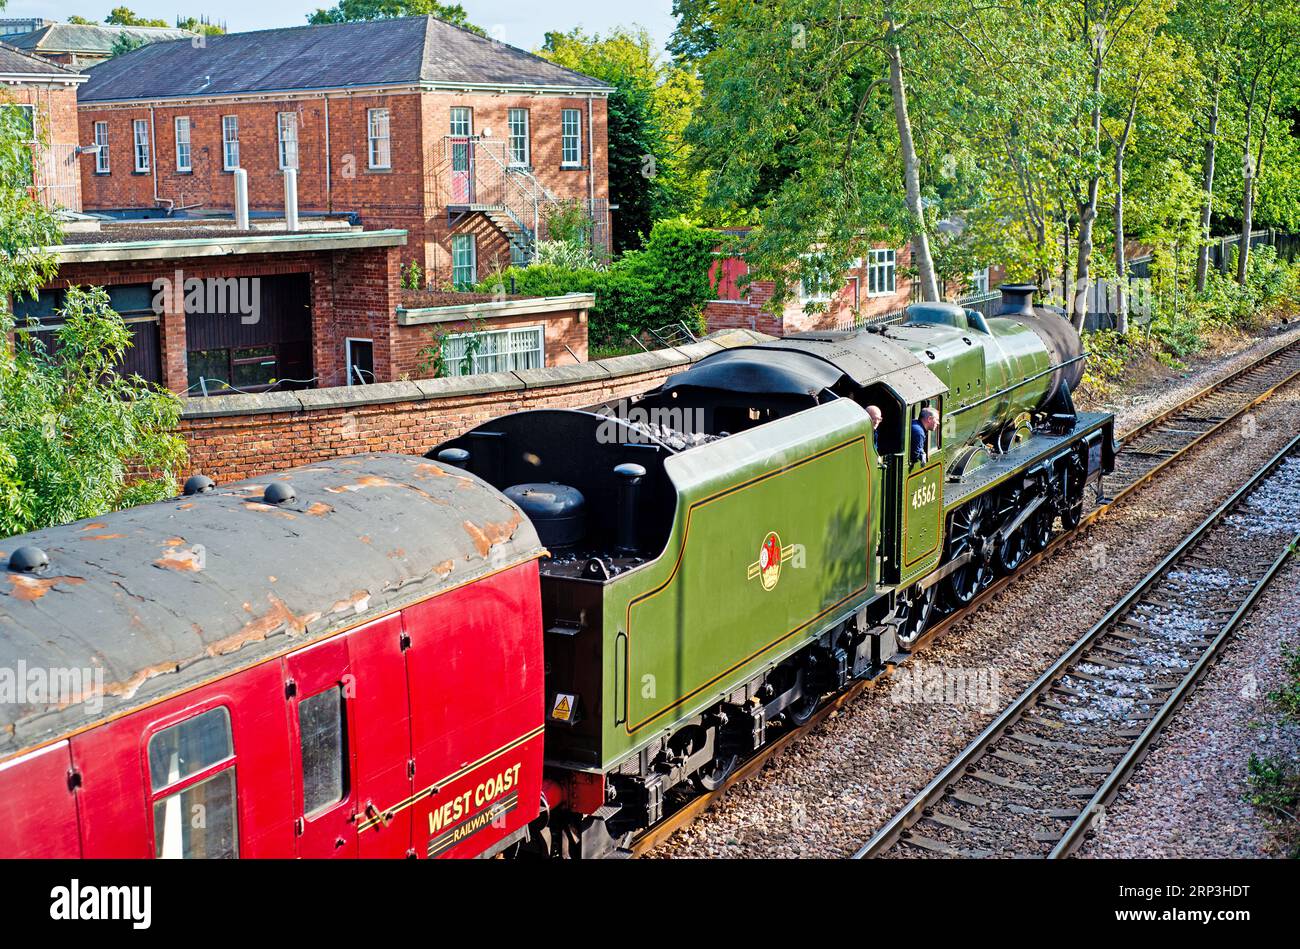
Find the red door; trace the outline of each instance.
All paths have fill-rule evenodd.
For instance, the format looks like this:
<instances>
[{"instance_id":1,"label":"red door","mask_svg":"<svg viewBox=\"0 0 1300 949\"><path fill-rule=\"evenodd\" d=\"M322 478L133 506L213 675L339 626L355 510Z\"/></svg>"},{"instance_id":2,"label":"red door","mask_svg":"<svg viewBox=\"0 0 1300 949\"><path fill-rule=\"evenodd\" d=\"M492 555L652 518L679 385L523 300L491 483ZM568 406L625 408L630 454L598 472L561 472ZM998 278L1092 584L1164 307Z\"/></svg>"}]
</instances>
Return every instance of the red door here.
<instances>
[{"instance_id":1,"label":"red door","mask_svg":"<svg viewBox=\"0 0 1300 949\"><path fill-rule=\"evenodd\" d=\"M351 732L355 686L349 663L348 645L344 637L337 637L290 656L284 660L290 734L293 747L293 788L298 856L306 858L352 857L358 853L357 837L354 739Z\"/></svg>"},{"instance_id":2,"label":"red door","mask_svg":"<svg viewBox=\"0 0 1300 949\"><path fill-rule=\"evenodd\" d=\"M451 142L452 205L467 205L475 203L473 166L474 166L474 143L471 137L453 138Z\"/></svg>"},{"instance_id":3,"label":"red door","mask_svg":"<svg viewBox=\"0 0 1300 949\"><path fill-rule=\"evenodd\" d=\"M346 708L353 713L351 732L355 750L358 847L360 857L407 857L411 847L411 798L413 784L409 713L401 615L396 613L347 634L353 693Z\"/></svg>"},{"instance_id":4,"label":"red door","mask_svg":"<svg viewBox=\"0 0 1300 949\"><path fill-rule=\"evenodd\" d=\"M0 765L0 858L74 858L82 856L76 799L69 778L72 768L69 742L65 740Z\"/></svg>"}]
</instances>

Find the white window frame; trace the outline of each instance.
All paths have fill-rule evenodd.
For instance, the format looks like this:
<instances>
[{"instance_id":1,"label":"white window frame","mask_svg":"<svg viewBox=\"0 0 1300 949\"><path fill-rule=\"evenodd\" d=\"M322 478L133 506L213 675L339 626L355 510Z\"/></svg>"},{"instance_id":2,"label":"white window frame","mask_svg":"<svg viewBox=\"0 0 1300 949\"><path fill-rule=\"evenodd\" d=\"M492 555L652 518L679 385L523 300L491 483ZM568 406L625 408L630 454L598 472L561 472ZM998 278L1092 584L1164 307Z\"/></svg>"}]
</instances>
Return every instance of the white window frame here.
<instances>
[{"instance_id":1,"label":"white window frame","mask_svg":"<svg viewBox=\"0 0 1300 949\"><path fill-rule=\"evenodd\" d=\"M389 170L392 166L391 141L391 114L389 108L373 108L367 110L368 150L368 168L376 170Z\"/></svg>"},{"instance_id":2,"label":"white window frame","mask_svg":"<svg viewBox=\"0 0 1300 949\"><path fill-rule=\"evenodd\" d=\"M151 169L151 161L148 120L144 119L134 119L133 124L134 164L134 172L142 174L149 173Z\"/></svg>"},{"instance_id":3,"label":"white window frame","mask_svg":"<svg viewBox=\"0 0 1300 949\"><path fill-rule=\"evenodd\" d=\"M95 170L97 174L109 174L111 170L109 154L109 133L107 121L95 121L94 126L94 140L98 148L95 155Z\"/></svg>"},{"instance_id":4,"label":"white window frame","mask_svg":"<svg viewBox=\"0 0 1300 949\"><path fill-rule=\"evenodd\" d=\"M239 120L237 115L222 115L222 147L223 171L233 171L238 169L240 164Z\"/></svg>"},{"instance_id":5,"label":"white window frame","mask_svg":"<svg viewBox=\"0 0 1300 949\"><path fill-rule=\"evenodd\" d=\"M809 293L802 279L799 284L799 298L801 304L829 302L834 299L836 292L829 274L827 274L826 287L822 293L815 295ZM815 254L804 254L800 256L806 260L813 258Z\"/></svg>"},{"instance_id":6,"label":"white window frame","mask_svg":"<svg viewBox=\"0 0 1300 949\"><path fill-rule=\"evenodd\" d=\"M868 250L867 264L868 276L868 297L888 296L897 292L897 261L896 250L891 248Z\"/></svg>"},{"instance_id":7,"label":"white window frame","mask_svg":"<svg viewBox=\"0 0 1300 949\"><path fill-rule=\"evenodd\" d=\"M582 109L563 109L561 115L561 167L568 168L580 168L582 164ZM570 117L574 117L572 131L569 130ZM568 158L572 144L573 159Z\"/></svg>"},{"instance_id":8,"label":"white window frame","mask_svg":"<svg viewBox=\"0 0 1300 949\"><path fill-rule=\"evenodd\" d=\"M510 108L508 112L509 150L510 166L515 167L529 167L531 162L530 121L529 109L524 108ZM522 143L522 158L516 151L516 142ZM517 127L516 120L522 118L522 125Z\"/></svg>"},{"instance_id":9,"label":"white window frame","mask_svg":"<svg viewBox=\"0 0 1300 949\"><path fill-rule=\"evenodd\" d=\"M192 172L191 125L189 116L179 116L174 119L176 156L176 171L181 172Z\"/></svg>"},{"instance_id":10,"label":"white window frame","mask_svg":"<svg viewBox=\"0 0 1300 949\"><path fill-rule=\"evenodd\" d=\"M529 336L533 338L528 348L502 351L479 352L474 355L474 363L471 374L486 372L499 372L530 368L543 368L546 362L545 341L545 329L543 325L512 327L495 330L485 330L474 333L451 334L443 338L442 345L470 337L478 337L485 340L509 340ZM461 376L461 359L447 359L444 350L444 367L449 376ZM489 360L493 360L492 365L482 366ZM528 364L535 362L535 366Z\"/></svg>"},{"instance_id":11,"label":"white window frame","mask_svg":"<svg viewBox=\"0 0 1300 949\"><path fill-rule=\"evenodd\" d=\"M350 387L362 384L369 384L378 380L371 379L369 383L359 383L355 381L352 371L353 359L353 343L363 343L371 345L372 349L372 357L374 341L370 338L359 338L347 337L345 340L345 370L347 374L347 380L346 385Z\"/></svg>"},{"instance_id":12,"label":"white window frame","mask_svg":"<svg viewBox=\"0 0 1300 949\"><path fill-rule=\"evenodd\" d=\"M473 109L469 107L451 107L449 115L449 132L452 137L468 138L473 136ZM463 127L464 131L458 131L458 126Z\"/></svg>"},{"instance_id":13,"label":"white window frame","mask_svg":"<svg viewBox=\"0 0 1300 949\"><path fill-rule=\"evenodd\" d=\"M476 234L459 234L451 236L452 282L454 287L471 286L477 283L477 249ZM457 281L457 271L465 266L469 267L472 279L468 281ZM457 256L465 246L469 249L469 264L458 263Z\"/></svg>"},{"instance_id":14,"label":"white window frame","mask_svg":"<svg viewBox=\"0 0 1300 949\"><path fill-rule=\"evenodd\" d=\"M973 287L972 294L977 295L987 294L989 290L990 268L987 266L979 270L974 271L970 276L970 281Z\"/></svg>"},{"instance_id":15,"label":"white window frame","mask_svg":"<svg viewBox=\"0 0 1300 949\"><path fill-rule=\"evenodd\" d=\"M291 169L297 170L299 165L299 141L298 116L297 112L278 112L277 118L278 158L280 171Z\"/></svg>"}]
</instances>

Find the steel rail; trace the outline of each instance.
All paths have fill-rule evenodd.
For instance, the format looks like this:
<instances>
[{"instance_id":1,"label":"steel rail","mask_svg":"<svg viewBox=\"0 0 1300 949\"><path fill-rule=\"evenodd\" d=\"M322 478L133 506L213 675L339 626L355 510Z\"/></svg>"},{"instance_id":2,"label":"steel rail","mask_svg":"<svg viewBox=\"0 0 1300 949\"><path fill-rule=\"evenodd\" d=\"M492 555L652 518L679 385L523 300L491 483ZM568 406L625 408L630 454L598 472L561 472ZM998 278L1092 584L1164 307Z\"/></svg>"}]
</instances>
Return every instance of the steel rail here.
<instances>
[{"instance_id":1,"label":"steel rail","mask_svg":"<svg viewBox=\"0 0 1300 949\"><path fill-rule=\"evenodd\" d=\"M923 816L925 811L944 797L950 787L968 771L1055 683L1058 678L1108 632L1117 619L1124 615L1231 511L1300 446L1299 435L1278 452L1135 585L1114 607L1045 671L901 810L873 835L854 855L855 859L874 858L888 851L902 839L902 835ZM1054 858L1067 855L1076 848L1095 819L1100 806L1109 801L1146 752L1151 743L1199 679L1224 642L1241 621L1292 552L1293 540L1273 563L1193 667L1144 730L1083 809L1051 853Z\"/></svg>"},{"instance_id":2,"label":"steel rail","mask_svg":"<svg viewBox=\"0 0 1300 949\"><path fill-rule=\"evenodd\" d=\"M1077 526L1054 537L1047 547L1028 558L1013 574L996 580L977 595L966 607L942 617L923 633L911 650L912 654L923 652L947 631L975 613L979 607L993 599L1016 579L1076 538L1087 527L1104 515L1111 507L1203 441L1251 409L1268 400L1279 389L1300 377L1298 367L1180 448L1176 453L1161 461L1084 514ZM700 793L634 839L630 846L632 856L641 856L657 847L723 798L737 786L757 773L781 752L826 721L833 713L893 674L898 665L890 662L882 674L870 679L855 682L821 706L805 724L790 730L746 759L719 789ZM1215 395L1252 372L1300 351L1300 339L1275 347L1244 366L1207 385L1168 410L1120 435L1118 439L1123 445L1149 433L1195 404Z\"/></svg>"}]
</instances>

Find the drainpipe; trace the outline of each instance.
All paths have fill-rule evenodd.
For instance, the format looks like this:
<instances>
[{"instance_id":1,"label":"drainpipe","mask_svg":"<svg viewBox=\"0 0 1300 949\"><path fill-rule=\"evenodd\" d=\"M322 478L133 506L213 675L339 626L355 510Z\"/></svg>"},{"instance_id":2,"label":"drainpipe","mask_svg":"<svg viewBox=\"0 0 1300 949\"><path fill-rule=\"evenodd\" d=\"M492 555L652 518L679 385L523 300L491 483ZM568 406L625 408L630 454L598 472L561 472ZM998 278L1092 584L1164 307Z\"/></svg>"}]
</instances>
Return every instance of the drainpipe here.
<instances>
[{"instance_id":1,"label":"drainpipe","mask_svg":"<svg viewBox=\"0 0 1300 949\"><path fill-rule=\"evenodd\" d=\"M168 207L168 215L170 216L174 209L175 204L174 200L161 198L158 189L158 178L157 173L159 156L156 145L156 121L155 108L150 106L150 122L151 175L153 182L153 196L155 205L165 203Z\"/></svg>"},{"instance_id":2,"label":"drainpipe","mask_svg":"<svg viewBox=\"0 0 1300 949\"><path fill-rule=\"evenodd\" d=\"M330 138L330 115L328 94L324 94L325 125L324 135L325 153L325 176L327 212L332 214L332 164Z\"/></svg>"},{"instance_id":3,"label":"drainpipe","mask_svg":"<svg viewBox=\"0 0 1300 949\"><path fill-rule=\"evenodd\" d=\"M588 170L589 192L589 211L593 224L593 239L595 236L596 211L595 204L594 155L594 121L593 117L594 97L588 94Z\"/></svg>"}]
</instances>

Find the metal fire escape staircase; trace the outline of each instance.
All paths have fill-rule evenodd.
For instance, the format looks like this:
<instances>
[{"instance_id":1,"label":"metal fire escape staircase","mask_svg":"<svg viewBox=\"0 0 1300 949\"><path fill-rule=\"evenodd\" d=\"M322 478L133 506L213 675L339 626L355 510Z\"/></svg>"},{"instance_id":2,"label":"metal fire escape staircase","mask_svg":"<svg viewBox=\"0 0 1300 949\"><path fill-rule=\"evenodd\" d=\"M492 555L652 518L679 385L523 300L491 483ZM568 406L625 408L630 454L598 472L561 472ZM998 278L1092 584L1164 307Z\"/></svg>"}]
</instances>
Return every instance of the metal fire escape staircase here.
<instances>
[{"instance_id":1,"label":"metal fire escape staircase","mask_svg":"<svg viewBox=\"0 0 1300 949\"><path fill-rule=\"evenodd\" d=\"M512 265L526 265L535 257L538 234L548 207L557 203L555 196L540 184L529 169L507 161L504 142L475 136L445 136L443 155L438 172L447 213L448 227L454 227L470 214L481 213L508 239Z\"/></svg>"}]
</instances>

